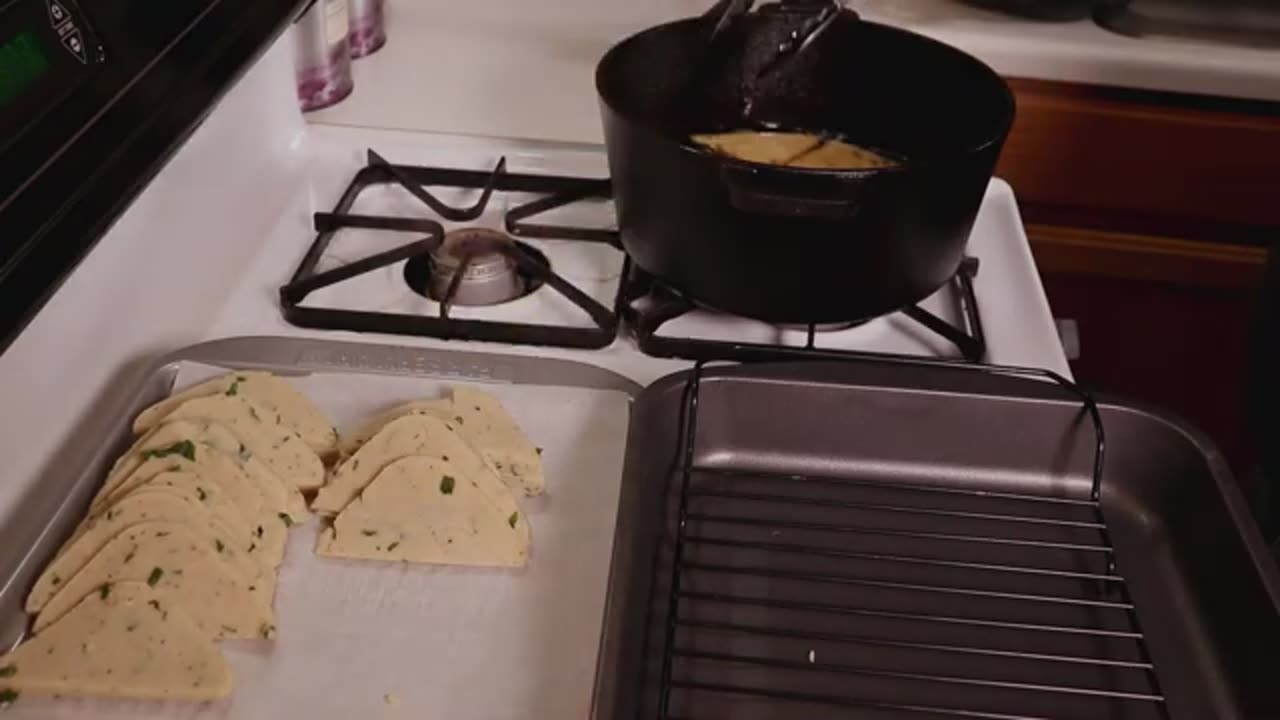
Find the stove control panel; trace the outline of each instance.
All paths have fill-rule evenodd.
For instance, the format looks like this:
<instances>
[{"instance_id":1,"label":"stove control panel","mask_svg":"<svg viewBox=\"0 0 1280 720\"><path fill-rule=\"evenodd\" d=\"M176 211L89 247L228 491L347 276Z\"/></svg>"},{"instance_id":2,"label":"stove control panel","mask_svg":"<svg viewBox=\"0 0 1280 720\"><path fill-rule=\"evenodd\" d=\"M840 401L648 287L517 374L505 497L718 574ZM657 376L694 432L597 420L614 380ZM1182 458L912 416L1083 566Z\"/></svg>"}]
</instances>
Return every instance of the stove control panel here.
<instances>
[{"instance_id":1,"label":"stove control panel","mask_svg":"<svg viewBox=\"0 0 1280 720\"><path fill-rule=\"evenodd\" d=\"M22 194L32 192L34 183L78 143L98 148L100 152L122 145L125 136L135 133L154 115L172 104L174 91L184 88L184 75L200 71L204 56L181 43L216 45L236 20L223 18L200 37L193 37L197 23L224 0L0 0L0 168L0 214ZM67 195L96 167L88 158L70 162L66 175L50 181ZM0 275L4 268L6 238L0 238Z\"/></svg>"},{"instance_id":2,"label":"stove control panel","mask_svg":"<svg viewBox=\"0 0 1280 720\"><path fill-rule=\"evenodd\" d=\"M0 0L0 353L67 275L256 57L287 28L304 0Z\"/></svg>"},{"instance_id":3,"label":"stove control panel","mask_svg":"<svg viewBox=\"0 0 1280 720\"><path fill-rule=\"evenodd\" d=\"M0 6L0 150L12 143L29 127L38 122L95 73L106 60L106 54L95 28L74 0L14 0Z\"/></svg>"}]
</instances>

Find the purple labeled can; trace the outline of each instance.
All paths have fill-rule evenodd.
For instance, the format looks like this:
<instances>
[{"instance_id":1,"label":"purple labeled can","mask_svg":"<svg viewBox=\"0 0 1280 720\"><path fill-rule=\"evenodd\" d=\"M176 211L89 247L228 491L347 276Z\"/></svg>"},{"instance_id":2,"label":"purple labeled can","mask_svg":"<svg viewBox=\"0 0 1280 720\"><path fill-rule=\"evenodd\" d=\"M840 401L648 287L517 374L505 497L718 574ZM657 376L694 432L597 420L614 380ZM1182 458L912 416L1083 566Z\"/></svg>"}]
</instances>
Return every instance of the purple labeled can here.
<instances>
[{"instance_id":1,"label":"purple labeled can","mask_svg":"<svg viewBox=\"0 0 1280 720\"><path fill-rule=\"evenodd\" d=\"M303 111L311 111L330 106L347 97L353 89L350 49L348 43L349 22L347 0L315 0L295 23L295 65L297 94Z\"/></svg>"},{"instance_id":2,"label":"purple labeled can","mask_svg":"<svg viewBox=\"0 0 1280 720\"><path fill-rule=\"evenodd\" d=\"M387 39L385 30L383 0L349 0L350 22L349 44L352 58L359 58L374 53L384 45Z\"/></svg>"}]
</instances>

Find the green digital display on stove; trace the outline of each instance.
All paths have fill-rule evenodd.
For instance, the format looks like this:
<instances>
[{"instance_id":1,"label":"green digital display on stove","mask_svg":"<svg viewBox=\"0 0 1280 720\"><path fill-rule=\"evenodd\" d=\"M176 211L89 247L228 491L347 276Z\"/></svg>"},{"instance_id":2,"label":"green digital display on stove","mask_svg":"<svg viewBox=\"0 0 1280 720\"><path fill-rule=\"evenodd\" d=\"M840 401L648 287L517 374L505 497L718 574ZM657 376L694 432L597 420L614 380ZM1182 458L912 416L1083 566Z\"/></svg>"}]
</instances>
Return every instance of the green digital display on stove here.
<instances>
[{"instance_id":1,"label":"green digital display on stove","mask_svg":"<svg viewBox=\"0 0 1280 720\"><path fill-rule=\"evenodd\" d=\"M20 98L26 90L34 86L52 67L51 59L40 37L29 30L4 39L0 44L0 107L10 105Z\"/></svg>"}]
</instances>

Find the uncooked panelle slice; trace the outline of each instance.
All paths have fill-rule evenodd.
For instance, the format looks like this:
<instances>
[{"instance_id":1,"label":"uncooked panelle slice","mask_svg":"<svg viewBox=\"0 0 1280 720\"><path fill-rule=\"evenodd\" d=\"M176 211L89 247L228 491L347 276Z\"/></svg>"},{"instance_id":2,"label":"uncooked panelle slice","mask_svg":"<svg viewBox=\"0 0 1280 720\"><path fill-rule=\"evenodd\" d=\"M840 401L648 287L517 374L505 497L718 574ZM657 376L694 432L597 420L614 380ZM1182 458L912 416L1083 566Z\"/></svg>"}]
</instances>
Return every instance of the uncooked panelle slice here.
<instances>
[{"instance_id":1,"label":"uncooked panelle slice","mask_svg":"<svg viewBox=\"0 0 1280 720\"><path fill-rule=\"evenodd\" d=\"M322 456L332 456L337 452L338 432L320 410L288 381L271 373L256 371L242 371L219 376L180 391L142 411L134 421L134 433L142 434L158 424L184 401L200 397L219 395L232 396L245 395L270 412L279 414L283 423L297 432L312 450Z\"/></svg>"},{"instance_id":2,"label":"uncooked panelle slice","mask_svg":"<svg viewBox=\"0 0 1280 720\"><path fill-rule=\"evenodd\" d=\"M203 484L193 473L160 473L149 483L122 498L85 522L38 578L26 601L27 613L37 614L58 590L64 580L71 578L116 535L126 528L150 520L175 522L200 530L209 537L213 547L240 575L251 579L261 600L269 604L274 594L277 564L263 552L253 553L246 552L254 541L252 532L214 483Z\"/></svg>"},{"instance_id":3,"label":"uncooked panelle slice","mask_svg":"<svg viewBox=\"0 0 1280 720\"><path fill-rule=\"evenodd\" d=\"M321 536L317 552L322 555L347 558L474 566L523 567L529 555L530 527L519 511L511 492L498 479L486 473L470 477L452 462L433 457L411 456L394 461L382 469L362 493L343 510Z\"/></svg>"},{"instance_id":4,"label":"uncooked panelle slice","mask_svg":"<svg viewBox=\"0 0 1280 720\"><path fill-rule=\"evenodd\" d=\"M452 399L456 415L455 421L465 434L481 451L512 490L530 496L541 495L546 488L540 451L494 396L467 386L455 386L452 390Z\"/></svg>"},{"instance_id":5,"label":"uncooked panelle slice","mask_svg":"<svg viewBox=\"0 0 1280 720\"><path fill-rule=\"evenodd\" d=\"M84 598L62 618L0 660L0 689L37 695L88 696L126 699L204 701L226 697L232 689L232 674L214 643L168 595L139 582L120 582Z\"/></svg>"},{"instance_id":6,"label":"uncooked panelle slice","mask_svg":"<svg viewBox=\"0 0 1280 720\"><path fill-rule=\"evenodd\" d=\"M176 461L164 468L147 462L122 483L116 493L104 503L93 508L91 518L101 514L115 502L131 493L149 485L170 486L176 484L172 473L189 473L197 476L209 486L205 488L207 502L218 508L220 514L233 515L224 505L230 505L240 514L250 533L251 539L243 549L250 554L263 554L263 563L276 568L283 561L288 539L288 529L293 523L287 514L275 512L271 507L263 503L260 495L255 494L255 486L242 478L207 473L207 468L200 465ZM223 492L215 492L214 487L219 487Z\"/></svg>"},{"instance_id":7,"label":"uncooked panelle slice","mask_svg":"<svg viewBox=\"0 0 1280 720\"><path fill-rule=\"evenodd\" d=\"M257 505L257 511L247 511L236 496L244 496L244 502L253 502L252 494L245 488L233 488L232 484L224 484L218 493L218 479L214 478L205 488L205 502L216 508L221 515L232 515L232 510L239 511L250 535L248 542L243 544L242 550L252 557L261 556L262 565L277 569L284 560L284 552L289 540L289 530L293 523L285 514L273 514L268 507ZM122 491L113 502L145 487L168 487L183 483L180 477L187 470L167 470L137 482L131 479L124 483ZM101 514L111 508L109 504L99 509L95 514ZM209 479L204 474L201 479Z\"/></svg>"},{"instance_id":8,"label":"uncooked panelle slice","mask_svg":"<svg viewBox=\"0 0 1280 720\"><path fill-rule=\"evenodd\" d=\"M182 420L216 422L226 427L253 457L260 460L293 486L303 490L319 488L324 482L325 468L318 455L307 444L297 432L283 422L282 414L269 410L246 395L228 396L224 394L193 398L181 402L160 420L161 424Z\"/></svg>"},{"instance_id":9,"label":"uncooked panelle slice","mask_svg":"<svg viewBox=\"0 0 1280 720\"><path fill-rule=\"evenodd\" d=\"M144 582L172 598L174 603L183 608L206 636L217 639L268 637L275 631L272 609L263 603L251 587L253 582L241 576L220 557L205 534L188 526L166 521L148 521L127 528L112 538L76 575L65 581L35 619L34 629L37 634L55 623L86 597L108 593L113 584L123 582Z\"/></svg>"},{"instance_id":10,"label":"uncooked panelle slice","mask_svg":"<svg viewBox=\"0 0 1280 720\"><path fill-rule=\"evenodd\" d=\"M424 455L450 461L465 475L472 477L488 475L496 479L496 473L470 445L458 435L451 424L433 416L412 414L397 418L384 427L336 469L327 485L321 489L312 504L312 511L334 515L343 509L370 483L380 470L395 460L412 455Z\"/></svg>"},{"instance_id":11,"label":"uncooked panelle slice","mask_svg":"<svg viewBox=\"0 0 1280 720\"><path fill-rule=\"evenodd\" d=\"M252 486L237 483L210 472L208 467L183 461L185 464L175 463L160 471L151 474L152 467L142 467L131 477L104 503L91 508L91 512L76 530L73 539L97 525L112 525L118 529L133 521L153 518L127 518L124 509L134 496L148 492L164 492L178 496L185 501L212 516L217 525L226 529L225 540L244 550L251 541L259 539L255 531L255 525L267 511L259 500L252 494ZM274 567L264 559L258 559L258 563Z\"/></svg>"},{"instance_id":12,"label":"uncooked panelle slice","mask_svg":"<svg viewBox=\"0 0 1280 720\"><path fill-rule=\"evenodd\" d=\"M176 464L151 475L149 467L143 467L133 476L127 479L106 503L96 506L77 530L77 536L91 524L110 520L114 515L116 527L121 527L121 506L131 497L142 492L161 491L175 493L198 505L219 519L232 533L227 539L242 551L247 549L251 544L283 547L287 539L285 531L274 533L271 540L264 542L265 530L259 533L256 526L270 519L270 525L287 527L280 516L271 514L270 508L253 495L253 485L210 473L207 467L189 463L184 465ZM278 567L278 561L271 562L274 552L268 552L265 557L258 558L257 562L271 568Z\"/></svg>"},{"instance_id":13,"label":"uncooked panelle slice","mask_svg":"<svg viewBox=\"0 0 1280 720\"><path fill-rule=\"evenodd\" d=\"M506 484L518 494L529 496L541 495L546 489L540 451L527 437L494 396L469 387L456 386L452 398L447 400L438 399L410 402L383 411L370 422L342 441L342 457L351 456L361 445L396 418L411 414L429 415L446 421L491 464Z\"/></svg>"},{"instance_id":14,"label":"uncooked panelle slice","mask_svg":"<svg viewBox=\"0 0 1280 720\"><path fill-rule=\"evenodd\" d=\"M431 415L450 422L454 416L452 400L446 398L414 401L394 406L379 413L371 420L354 432L343 436L340 445L340 456L345 459L356 452L360 447L390 422L400 417L411 414Z\"/></svg>"},{"instance_id":15,"label":"uncooked panelle slice","mask_svg":"<svg viewBox=\"0 0 1280 720\"><path fill-rule=\"evenodd\" d=\"M231 478L238 486L252 486L272 513L287 513L293 522L304 522L308 515L305 502L297 488L286 481L252 455L251 451L225 426L212 421L173 421L161 425L137 441L114 465L95 501L95 505L114 496L126 477L148 476L139 469L165 468L188 461L209 469L215 476Z\"/></svg>"},{"instance_id":16,"label":"uncooked panelle slice","mask_svg":"<svg viewBox=\"0 0 1280 720\"><path fill-rule=\"evenodd\" d=\"M255 482L223 453L204 444L184 440L179 443L188 445L184 450L195 460L189 460L187 455L168 455L146 459L127 475L109 478L108 482L115 481L115 489L105 495L101 491L91 507L91 514L95 514L129 492L150 482L157 475L168 472L189 472L212 484L220 485L227 499L239 509L256 540L253 546L254 551L263 553L276 567L284 556L288 528L293 522L293 514L281 511L279 506L268 501L269 488L279 488L282 482L269 475L262 482ZM163 425L154 432L160 434L173 426ZM118 464L121 474L129 469L129 464Z\"/></svg>"}]
</instances>

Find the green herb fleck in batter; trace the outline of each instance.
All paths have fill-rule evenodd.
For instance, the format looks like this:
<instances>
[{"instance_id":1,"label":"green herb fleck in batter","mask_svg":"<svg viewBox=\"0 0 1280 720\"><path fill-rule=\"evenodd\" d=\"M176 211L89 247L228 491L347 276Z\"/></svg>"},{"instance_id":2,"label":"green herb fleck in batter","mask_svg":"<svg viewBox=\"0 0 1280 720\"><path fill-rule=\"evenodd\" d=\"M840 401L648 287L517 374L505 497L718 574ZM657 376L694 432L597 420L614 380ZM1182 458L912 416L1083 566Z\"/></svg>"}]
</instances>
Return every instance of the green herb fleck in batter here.
<instances>
[{"instance_id":1,"label":"green herb fleck in batter","mask_svg":"<svg viewBox=\"0 0 1280 720\"><path fill-rule=\"evenodd\" d=\"M283 512L279 512L278 516L287 528L293 526L293 521L291 517L287 514Z\"/></svg>"},{"instance_id":2,"label":"green herb fleck in batter","mask_svg":"<svg viewBox=\"0 0 1280 720\"><path fill-rule=\"evenodd\" d=\"M399 546L400 542L398 541L394 541L387 546L387 552L391 552L397 547Z\"/></svg>"},{"instance_id":3,"label":"green herb fleck in batter","mask_svg":"<svg viewBox=\"0 0 1280 720\"><path fill-rule=\"evenodd\" d=\"M11 689L0 690L0 705L6 705L14 702L19 698L19 693Z\"/></svg>"},{"instance_id":4,"label":"green herb fleck in batter","mask_svg":"<svg viewBox=\"0 0 1280 720\"><path fill-rule=\"evenodd\" d=\"M11 664L0 668L0 678L4 678L13 677L17 672L17 665Z\"/></svg>"},{"instance_id":5,"label":"green herb fleck in batter","mask_svg":"<svg viewBox=\"0 0 1280 720\"><path fill-rule=\"evenodd\" d=\"M107 599L110 594L111 590L111 583L103 583L98 589L99 595L103 600Z\"/></svg>"},{"instance_id":6,"label":"green herb fleck in batter","mask_svg":"<svg viewBox=\"0 0 1280 720\"><path fill-rule=\"evenodd\" d=\"M378 531L374 530L364 529L366 530L362 530L362 534L367 537L371 537L376 535Z\"/></svg>"},{"instance_id":7,"label":"green herb fleck in batter","mask_svg":"<svg viewBox=\"0 0 1280 720\"><path fill-rule=\"evenodd\" d=\"M174 455L179 455L190 461L195 461L195 444L190 440L183 440L162 448L147 450L142 453L142 457L143 461L155 458L162 458Z\"/></svg>"},{"instance_id":8,"label":"green herb fleck in batter","mask_svg":"<svg viewBox=\"0 0 1280 720\"><path fill-rule=\"evenodd\" d=\"M514 529L517 523L518 517L518 512L513 512L508 519L508 523L511 528Z\"/></svg>"},{"instance_id":9,"label":"green herb fleck in batter","mask_svg":"<svg viewBox=\"0 0 1280 720\"><path fill-rule=\"evenodd\" d=\"M446 495L450 495L453 493L455 486L455 477L446 474L442 479L440 485L440 492Z\"/></svg>"},{"instance_id":10,"label":"green herb fleck in batter","mask_svg":"<svg viewBox=\"0 0 1280 720\"><path fill-rule=\"evenodd\" d=\"M159 567L154 567L150 573L147 580L148 586L155 587L164 575L164 570Z\"/></svg>"},{"instance_id":11,"label":"green herb fleck in batter","mask_svg":"<svg viewBox=\"0 0 1280 720\"><path fill-rule=\"evenodd\" d=\"M225 547L223 542L219 539L215 539L215 547L219 553L223 552Z\"/></svg>"}]
</instances>

